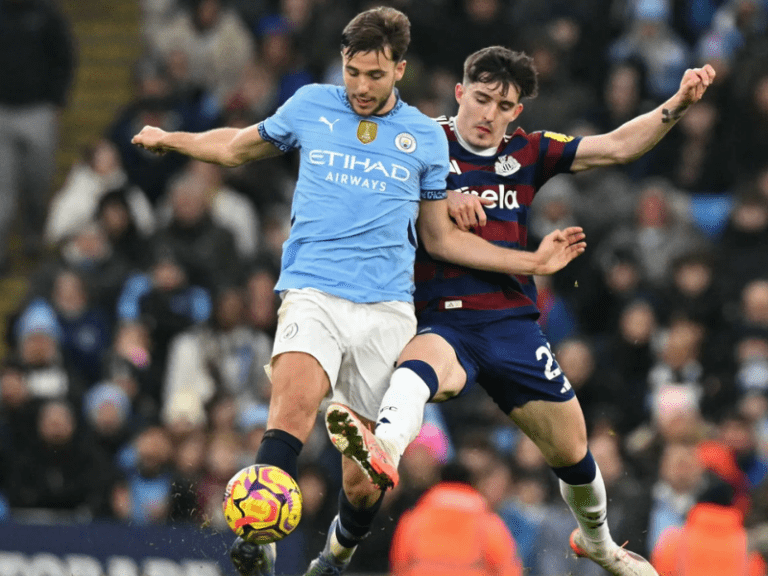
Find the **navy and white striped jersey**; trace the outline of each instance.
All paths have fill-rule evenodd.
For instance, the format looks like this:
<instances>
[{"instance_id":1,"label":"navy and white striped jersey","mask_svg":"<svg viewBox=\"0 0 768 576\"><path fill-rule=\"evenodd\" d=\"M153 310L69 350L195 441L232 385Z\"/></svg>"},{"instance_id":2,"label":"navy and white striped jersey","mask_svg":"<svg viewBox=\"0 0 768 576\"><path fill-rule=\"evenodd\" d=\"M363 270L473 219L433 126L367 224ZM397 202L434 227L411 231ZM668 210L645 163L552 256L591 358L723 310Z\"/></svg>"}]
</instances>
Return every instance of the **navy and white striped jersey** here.
<instances>
[{"instance_id":1,"label":"navy and white striped jersey","mask_svg":"<svg viewBox=\"0 0 768 576\"><path fill-rule=\"evenodd\" d=\"M527 225L531 203L537 191L554 175L569 172L581 138L545 131L528 134L519 128L513 133L505 136L494 156L482 156L467 150L459 141L453 119L441 117L436 120L443 127L449 141L450 169L447 188L491 199L495 202L485 207L487 224L474 230L477 235L499 246L521 249L527 245ZM492 311L494 316L503 315L518 316L539 314L536 305L537 291L531 276L515 276L481 271L434 260L420 246L417 252L415 275L416 288L415 301L418 313L458 310Z\"/></svg>"}]
</instances>

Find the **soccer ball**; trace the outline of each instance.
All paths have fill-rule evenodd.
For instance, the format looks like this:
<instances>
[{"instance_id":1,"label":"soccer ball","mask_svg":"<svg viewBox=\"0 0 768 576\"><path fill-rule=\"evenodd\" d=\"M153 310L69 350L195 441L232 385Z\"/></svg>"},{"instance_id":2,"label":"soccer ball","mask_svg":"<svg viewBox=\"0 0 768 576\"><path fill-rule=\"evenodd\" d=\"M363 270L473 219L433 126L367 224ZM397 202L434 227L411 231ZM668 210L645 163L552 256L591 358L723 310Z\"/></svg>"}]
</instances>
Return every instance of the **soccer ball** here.
<instances>
[{"instance_id":1,"label":"soccer ball","mask_svg":"<svg viewBox=\"0 0 768 576\"><path fill-rule=\"evenodd\" d=\"M293 531L300 521L302 510L302 498L300 490L293 478L281 469L275 466L255 464L241 470L232 477L226 488L223 503L224 515L229 526L234 532L245 540L257 544L266 544L280 540Z\"/></svg>"}]
</instances>

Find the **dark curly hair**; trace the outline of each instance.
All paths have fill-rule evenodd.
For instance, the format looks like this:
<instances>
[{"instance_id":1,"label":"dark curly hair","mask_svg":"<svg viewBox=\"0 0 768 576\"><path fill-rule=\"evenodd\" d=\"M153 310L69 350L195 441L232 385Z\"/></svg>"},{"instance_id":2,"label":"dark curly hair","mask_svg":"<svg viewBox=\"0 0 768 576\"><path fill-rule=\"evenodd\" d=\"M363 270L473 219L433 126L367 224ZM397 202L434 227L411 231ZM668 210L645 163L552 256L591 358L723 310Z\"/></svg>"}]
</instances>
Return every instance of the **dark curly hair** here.
<instances>
[{"instance_id":1,"label":"dark curly hair","mask_svg":"<svg viewBox=\"0 0 768 576\"><path fill-rule=\"evenodd\" d=\"M510 85L516 86L521 98L532 98L536 96L538 91L537 71L534 66L532 58L523 52L516 52L502 46L491 46L475 52L466 59L464 65L464 83L469 84L477 82L502 85L502 92L505 96Z\"/></svg>"}]
</instances>

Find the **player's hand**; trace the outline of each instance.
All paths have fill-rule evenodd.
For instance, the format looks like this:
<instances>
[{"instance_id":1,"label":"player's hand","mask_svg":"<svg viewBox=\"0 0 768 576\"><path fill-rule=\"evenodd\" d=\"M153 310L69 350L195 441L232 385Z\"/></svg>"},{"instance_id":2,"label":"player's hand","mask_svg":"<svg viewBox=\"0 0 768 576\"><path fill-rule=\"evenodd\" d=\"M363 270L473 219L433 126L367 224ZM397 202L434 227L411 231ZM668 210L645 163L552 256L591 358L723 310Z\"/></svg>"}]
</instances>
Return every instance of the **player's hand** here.
<instances>
[{"instance_id":1,"label":"player's hand","mask_svg":"<svg viewBox=\"0 0 768 576\"><path fill-rule=\"evenodd\" d=\"M140 132L133 137L131 141L132 143L153 153L161 155L166 153L169 149L161 143L163 138L167 135L167 132L159 128L151 126L145 126Z\"/></svg>"},{"instance_id":2,"label":"player's hand","mask_svg":"<svg viewBox=\"0 0 768 576\"><path fill-rule=\"evenodd\" d=\"M586 248L585 235L581 227L570 227L563 230L556 230L545 236L536 252L539 257L540 261L536 275L550 275L560 270L573 260L584 252Z\"/></svg>"},{"instance_id":3,"label":"player's hand","mask_svg":"<svg viewBox=\"0 0 768 576\"><path fill-rule=\"evenodd\" d=\"M711 65L707 64L700 68L688 69L684 74L678 92L678 96L680 100L679 106L685 108L699 101L702 97L707 89L713 82L715 77L715 70Z\"/></svg>"},{"instance_id":4,"label":"player's hand","mask_svg":"<svg viewBox=\"0 0 768 576\"><path fill-rule=\"evenodd\" d=\"M476 226L484 226L487 221L486 215L483 206L493 204L493 200L470 194L466 194L448 189L447 194L448 198L449 214L456 223L460 230L467 231Z\"/></svg>"}]
</instances>

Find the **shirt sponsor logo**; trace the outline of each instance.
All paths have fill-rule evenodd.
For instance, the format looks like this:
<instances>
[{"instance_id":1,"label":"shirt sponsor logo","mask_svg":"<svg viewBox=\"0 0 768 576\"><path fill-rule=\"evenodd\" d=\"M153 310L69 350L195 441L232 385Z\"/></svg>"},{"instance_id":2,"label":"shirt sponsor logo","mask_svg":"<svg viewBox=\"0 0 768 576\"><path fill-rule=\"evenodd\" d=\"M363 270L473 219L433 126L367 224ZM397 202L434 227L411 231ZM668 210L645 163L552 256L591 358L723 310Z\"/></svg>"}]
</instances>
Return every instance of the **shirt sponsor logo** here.
<instances>
[{"instance_id":1,"label":"shirt sponsor logo","mask_svg":"<svg viewBox=\"0 0 768 576\"><path fill-rule=\"evenodd\" d=\"M350 172L329 171L324 180L341 184L346 184L374 189L382 191L386 190L386 183L382 179L387 178L402 182L408 182L411 178L411 171L404 166L393 163L385 165L380 160L332 151L315 149L309 152L308 159L310 163L320 166L326 166Z\"/></svg>"},{"instance_id":2,"label":"shirt sponsor logo","mask_svg":"<svg viewBox=\"0 0 768 576\"><path fill-rule=\"evenodd\" d=\"M482 190L471 190L467 187L459 188L458 191L466 194L470 194L482 197L493 201L493 203L484 207L487 208L516 209L520 208L517 198L517 191L513 189L508 189L502 184L497 188L490 188Z\"/></svg>"}]
</instances>

